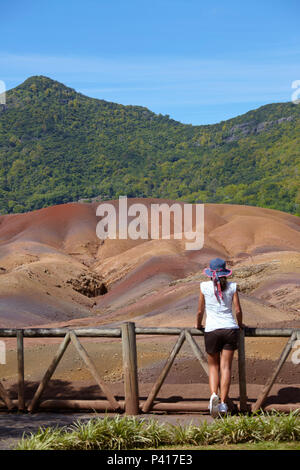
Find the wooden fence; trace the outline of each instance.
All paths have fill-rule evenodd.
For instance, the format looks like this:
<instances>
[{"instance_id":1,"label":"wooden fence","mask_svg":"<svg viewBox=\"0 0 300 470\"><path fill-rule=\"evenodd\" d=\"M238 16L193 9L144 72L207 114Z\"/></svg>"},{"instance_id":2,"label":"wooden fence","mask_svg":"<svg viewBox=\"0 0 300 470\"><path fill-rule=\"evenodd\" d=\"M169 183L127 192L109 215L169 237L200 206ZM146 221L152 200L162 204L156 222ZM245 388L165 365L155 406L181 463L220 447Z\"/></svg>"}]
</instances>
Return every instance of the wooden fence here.
<instances>
[{"instance_id":1,"label":"wooden fence","mask_svg":"<svg viewBox=\"0 0 300 470\"><path fill-rule=\"evenodd\" d=\"M116 328L81 328L77 329L53 328L0 329L0 338L17 338L18 396L18 400L12 400L0 380L0 395L5 409L34 412L38 409L71 409L75 410L88 409L100 411L117 411L132 415L154 411L183 411L187 412L202 411L207 411L207 406L200 403L188 403L184 402L172 403L155 403L156 398L182 345L186 341L205 372L208 376L208 366L205 354L195 340L194 336L202 336L204 331L193 328L149 328L137 327L131 322L127 322ZM238 353L239 388L239 411L255 411L262 408L269 393L282 367L295 343L300 337L300 329L290 329L246 328L240 331L240 337ZM106 400L92 400L48 399L42 401L42 395L70 342L72 343L90 371L103 394L106 396ZM245 348L245 337L287 337L288 340L275 367L252 407L248 405L247 394ZM163 367L146 400L142 403L139 397L138 374L136 340L136 335L172 335L178 337ZM78 338L121 338L122 344L125 400L117 400L109 387L100 376L94 363ZM24 383L24 338L56 338L60 336L63 340L30 401L25 404ZM229 407L234 407L233 403L229 399Z\"/></svg>"}]
</instances>

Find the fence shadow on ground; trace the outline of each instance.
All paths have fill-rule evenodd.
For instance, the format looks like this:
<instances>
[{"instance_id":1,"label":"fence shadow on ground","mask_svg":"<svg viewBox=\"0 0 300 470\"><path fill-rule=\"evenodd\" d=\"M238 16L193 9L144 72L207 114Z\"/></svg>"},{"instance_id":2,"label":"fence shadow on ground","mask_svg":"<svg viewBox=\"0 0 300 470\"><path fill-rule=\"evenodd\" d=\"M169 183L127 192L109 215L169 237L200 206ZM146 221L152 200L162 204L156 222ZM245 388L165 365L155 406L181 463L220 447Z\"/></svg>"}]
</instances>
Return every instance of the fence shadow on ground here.
<instances>
[{"instance_id":1,"label":"fence shadow on ground","mask_svg":"<svg viewBox=\"0 0 300 470\"><path fill-rule=\"evenodd\" d=\"M265 405L280 404L284 404L289 403L291 404L300 403L300 388L299 388L291 386L289 387L284 387L280 389L276 395L271 395L266 398Z\"/></svg>"},{"instance_id":2,"label":"fence shadow on ground","mask_svg":"<svg viewBox=\"0 0 300 470\"><path fill-rule=\"evenodd\" d=\"M58 379L53 379L48 383L47 387L42 396L42 400L49 399L57 399L61 398L66 399L95 399L104 400L106 398L103 392L101 392L98 385L76 386L70 381ZM38 387L39 383L38 381L24 381L24 392L25 400L31 400ZM7 390L12 400L13 399L17 399L18 395L18 384L16 383L8 387ZM116 394L116 399L124 400L124 394Z\"/></svg>"}]
</instances>

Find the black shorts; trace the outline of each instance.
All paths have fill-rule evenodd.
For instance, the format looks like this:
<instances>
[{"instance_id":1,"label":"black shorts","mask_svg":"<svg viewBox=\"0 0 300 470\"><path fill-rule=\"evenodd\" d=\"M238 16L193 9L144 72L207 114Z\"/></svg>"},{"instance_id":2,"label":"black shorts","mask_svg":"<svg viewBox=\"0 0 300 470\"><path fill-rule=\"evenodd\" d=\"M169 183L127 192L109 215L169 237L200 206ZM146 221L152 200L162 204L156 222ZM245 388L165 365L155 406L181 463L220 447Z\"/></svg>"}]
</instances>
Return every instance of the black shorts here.
<instances>
[{"instance_id":1,"label":"black shorts","mask_svg":"<svg viewBox=\"0 0 300 470\"><path fill-rule=\"evenodd\" d=\"M229 350L235 350L238 348L239 336L239 329L238 328L234 329L218 329L208 332L204 332L205 347L207 354L214 354L220 352L224 349Z\"/></svg>"}]
</instances>

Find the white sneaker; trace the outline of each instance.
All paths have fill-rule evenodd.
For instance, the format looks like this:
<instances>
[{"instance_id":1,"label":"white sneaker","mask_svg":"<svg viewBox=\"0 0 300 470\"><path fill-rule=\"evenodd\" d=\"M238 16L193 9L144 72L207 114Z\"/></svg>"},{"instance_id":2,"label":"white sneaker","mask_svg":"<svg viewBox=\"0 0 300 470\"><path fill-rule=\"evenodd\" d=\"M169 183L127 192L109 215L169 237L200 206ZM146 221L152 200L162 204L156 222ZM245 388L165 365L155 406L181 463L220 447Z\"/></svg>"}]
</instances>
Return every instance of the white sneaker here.
<instances>
[{"instance_id":1,"label":"white sneaker","mask_svg":"<svg viewBox=\"0 0 300 470\"><path fill-rule=\"evenodd\" d=\"M209 409L211 416L216 417L219 411L219 398L217 394L213 393L210 398Z\"/></svg>"},{"instance_id":2,"label":"white sneaker","mask_svg":"<svg viewBox=\"0 0 300 470\"><path fill-rule=\"evenodd\" d=\"M218 410L220 414L226 414L228 411L228 407L226 403L222 402L219 405Z\"/></svg>"}]
</instances>

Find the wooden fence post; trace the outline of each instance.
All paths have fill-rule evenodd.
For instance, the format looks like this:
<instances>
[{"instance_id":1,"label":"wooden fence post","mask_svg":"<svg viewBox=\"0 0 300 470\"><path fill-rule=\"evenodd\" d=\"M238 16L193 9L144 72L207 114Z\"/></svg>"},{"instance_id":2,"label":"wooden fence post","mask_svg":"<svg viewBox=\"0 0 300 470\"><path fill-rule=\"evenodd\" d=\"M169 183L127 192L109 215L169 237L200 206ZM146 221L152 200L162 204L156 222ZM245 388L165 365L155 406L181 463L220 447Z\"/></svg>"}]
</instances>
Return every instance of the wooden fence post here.
<instances>
[{"instance_id":1,"label":"wooden fence post","mask_svg":"<svg viewBox=\"0 0 300 470\"><path fill-rule=\"evenodd\" d=\"M138 384L137 361L136 339L135 328L135 323L131 322L122 323L122 339L123 361L124 380L125 396L125 413L129 415L135 415L139 414L139 397Z\"/></svg>"},{"instance_id":2,"label":"wooden fence post","mask_svg":"<svg viewBox=\"0 0 300 470\"><path fill-rule=\"evenodd\" d=\"M24 382L24 351L23 330L18 328L17 333L17 351L18 373L18 410L22 412L25 408Z\"/></svg>"},{"instance_id":3,"label":"wooden fence post","mask_svg":"<svg viewBox=\"0 0 300 470\"><path fill-rule=\"evenodd\" d=\"M238 352L238 361L239 381L240 403L240 411L247 411L247 401L246 378L246 369L245 346L245 333L244 329L240 329L239 345Z\"/></svg>"}]
</instances>

